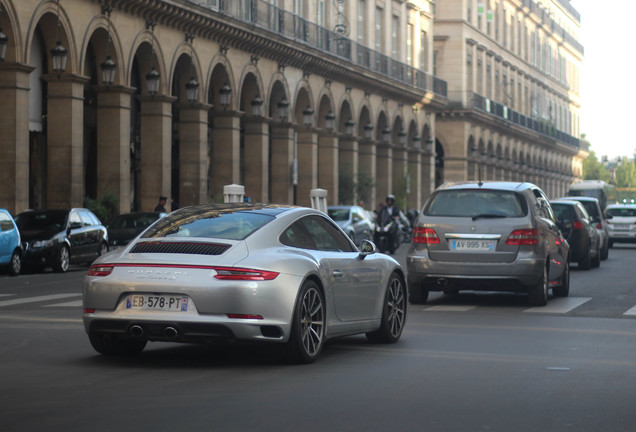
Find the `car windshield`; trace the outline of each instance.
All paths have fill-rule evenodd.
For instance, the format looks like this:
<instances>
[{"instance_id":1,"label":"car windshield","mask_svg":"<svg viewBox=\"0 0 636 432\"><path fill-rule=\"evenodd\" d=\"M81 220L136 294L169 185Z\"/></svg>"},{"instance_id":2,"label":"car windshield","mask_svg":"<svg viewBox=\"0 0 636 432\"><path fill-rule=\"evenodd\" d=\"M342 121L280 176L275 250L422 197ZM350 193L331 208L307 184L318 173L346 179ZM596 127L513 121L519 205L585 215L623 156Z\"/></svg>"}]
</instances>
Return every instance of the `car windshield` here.
<instances>
[{"instance_id":1,"label":"car windshield","mask_svg":"<svg viewBox=\"0 0 636 432\"><path fill-rule=\"evenodd\" d=\"M275 218L273 216L252 211L223 212L213 211L205 211L197 213L183 213L164 217L148 231L144 234L143 238L164 237L192 237L215 238L234 240L242 240Z\"/></svg>"},{"instance_id":2,"label":"car windshield","mask_svg":"<svg viewBox=\"0 0 636 432\"><path fill-rule=\"evenodd\" d=\"M349 214L350 210L347 208L329 208L328 210L328 214L332 220L337 221L345 221L349 220Z\"/></svg>"},{"instance_id":3,"label":"car windshield","mask_svg":"<svg viewBox=\"0 0 636 432\"><path fill-rule=\"evenodd\" d=\"M19 214L16 218L16 222L20 230L44 230L53 228L62 229L65 225L68 212L63 210L52 210L54 211L38 212L32 212L30 211Z\"/></svg>"},{"instance_id":4,"label":"car windshield","mask_svg":"<svg viewBox=\"0 0 636 432\"><path fill-rule=\"evenodd\" d=\"M616 217L636 217L636 208L610 208L606 210L606 214L607 216Z\"/></svg>"},{"instance_id":5,"label":"car windshield","mask_svg":"<svg viewBox=\"0 0 636 432\"><path fill-rule=\"evenodd\" d=\"M564 204L552 203L551 205L558 220L574 220L574 210L572 206Z\"/></svg>"},{"instance_id":6,"label":"car windshield","mask_svg":"<svg viewBox=\"0 0 636 432\"><path fill-rule=\"evenodd\" d=\"M127 214L125 215L120 215L114 218L109 225L109 229L121 229L140 228L144 228L150 225L159 218L154 214L145 214L139 215Z\"/></svg>"},{"instance_id":7,"label":"car windshield","mask_svg":"<svg viewBox=\"0 0 636 432\"><path fill-rule=\"evenodd\" d=\"M478 189L480 190L444 190L435 195L423 212L428 216L467 217L472 217L472 219L494 217L524 217L527 213L527 207L524 205L525 201L520 198L516 193L508 191L490 190Z\"/></svg>"}]
</instances>

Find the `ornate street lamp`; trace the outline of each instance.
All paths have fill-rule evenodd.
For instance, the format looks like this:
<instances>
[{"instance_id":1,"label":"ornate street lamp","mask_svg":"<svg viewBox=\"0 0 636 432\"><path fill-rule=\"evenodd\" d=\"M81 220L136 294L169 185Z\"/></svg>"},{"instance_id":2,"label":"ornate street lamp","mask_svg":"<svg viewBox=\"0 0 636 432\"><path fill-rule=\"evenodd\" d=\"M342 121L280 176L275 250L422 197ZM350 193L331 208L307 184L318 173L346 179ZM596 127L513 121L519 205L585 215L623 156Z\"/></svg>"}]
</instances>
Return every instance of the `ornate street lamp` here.
<instances>
[{"instance_id":1,"label":"ornate street lamp","mask_svg":"<svg viewBox=\"0 0 636 432\"><path fill-rule=\"evenodd\" d=\"M198 100L199 88L200 86L198 82L195 77L194 69L193 52L193 42L194 36L190 34L186 34L186 39L190 44L191 75L190 81L187 82L185 86L186 88L186 97L189 103L192 104L196 103Z\"/></svg>"},{"instance_id":2,"label":"ornate street lamp","mask_svg":"<svg viewBox=\"0 0 636 432\"><path fill-rule=\"evenodd\" d=\"M406 144L407 135L404 131L400 131L398 134L398 140L400 145L403 146Z\"/></svg>"},{"instance_id":3,"label":"ornate street lamp","mask_svg":"<svg viewBox=\"0 0 636 432\"><path fill-rule=\"evenodd\" d=\"M258 118L262 116L263 99L257 94L255 98L253 99L251 103L252 109L252 116Z\"/></svg>"},{"instance_id":4,"label":"ornate street lamp","mask_svg":"<svg viewBox=\"0 0 636 432\"><path fill-rule=\"evenodd\" d=\"M330 110L327 114L325 118L325 126L328 131L331 132L334 130L335 124L335 117L334 113Z\"/></svg>"},{"instance_id":5,"label":"ornate street lamp","mask_svg":"<svg viewBox=\"0 0 636 432\"><path fill-rule=\"evenodd\" d=\"M3 62L5 59L9 40L7 36L3 33L1 23L0 25L0 62ZM0 7L0 19L1 21L2 13L2 7Z\"/></svg>"},{"instance_id":6,"label":"ornate street lamp","mask_svg":"<svg viewBox=\"0 0 636 432\"><path fill-rule=\"evenodd\" d=\"M281 120L281 121L285 121L287 119L289 103L285 97L283 97L278 103L277 105L278 109L278 115Z\"/></svg>"},{"instance_id":7,"label":"ornate street lamp","mask_svg":"<svg viewBox=\"0 0 636 432\"><path fill-rule=\"evenodd\" d=\"M433 145L434 143L432 139L427 139L425 143L425 145L424 149L427 154L432 154L433 152ZM477 148L472 148L471 151L472 156L476 158Z\"/></svg>"},{"instance_id":8,"label":"ornate street lamp","mask_svg":"<svg viewBox=\"0 0 636 432\"><path fill-rule=\"evenodd\" d=\"M102 13L106 14L108 23L106 53L106 60L101 63L100 67L102 74L102 81L105 86L108 87L114 83L116 68L116 63L111 59L110 52L110 47L112 42L110 32L110 24L111 26L110 18L112 10L112 6L102 6Z\"/></svg>"},{"instance_id":9,"label":"ornate street lamp","mask_svg":"<svg viewBox=\"0 0 636 432\"><path fill-rule=\"evenodd\" d=\"M225 111L230 104L232 90L230 87L227 82L219 89L220 104L222 105L222 106Z\"/></svg>"},{"instance_id":10,"label":"ornate street lamp","mask_svg":"<svg viewBox=\"0 0 636 432\"><path fill-rule=\"evenodd\" d=\"M354 130L355 122L351 119L350 119L345 122L345 131L347 135L351 136L354 134Z\"/></svg>"},{"instance_id":11,"label":"ornate street lamp","mask_svg":"<svg viewBox=\"0 0 636 432\"><path fill-rule=\"evenodd\" d=\"M303 110L303 122L306 128L310 128L313 124L313 116L314 112L308 104L305 110Z\"/></svg>"},{"instance_id":12,"label":"ornate street lamp","mask_svg":"<svg viewBox=\"0 0 636 432\"><path fill-rule=\"evenodd\" d=\"M56 47L51 50L53 69L59 78L66 68L67 58L68 53L62 44L59 34L61 25L60 18L60 0L57 0L57 14L56 37Z\"/></svg>"},{"instance_id":13,"label":"ornate street lamp","mask_svg":"<svg viewBox=\"0 0 636 432\"><path fill-rule=\"evenodd\" d=\"M367 139L371 139L372 137L372 133L374 128L372 123L369 121L364 127L364 137Z\"/></svg>"},{"instance_id":14,"label":"ornate street lamp","mask_svg":"<svg viewBox=\"0 0 636 432\"><path fill-rule=\"evenodd\" d=\"M382 132L382 141L385 143L389 143L391 134L391 130L389 128L385 128Z\"/></svg>"},{"instance_id":15,"label":"ornate street lamp","mask_svg":"<svg viewBox=\"0 0 636 432\"><path fill-rule=\"evenodd\" d=\"M155 69L154 64L154 58L155 54L154 49L154 30L156 23L152 22L148 22L147 26L151 29L152 38L151 45L152 49L151 56L151 70L146 76L146 84L148 93L153 97L157 94L159 90L160 80L160 76L159 72Z\"/></svg>"}]
</instances>

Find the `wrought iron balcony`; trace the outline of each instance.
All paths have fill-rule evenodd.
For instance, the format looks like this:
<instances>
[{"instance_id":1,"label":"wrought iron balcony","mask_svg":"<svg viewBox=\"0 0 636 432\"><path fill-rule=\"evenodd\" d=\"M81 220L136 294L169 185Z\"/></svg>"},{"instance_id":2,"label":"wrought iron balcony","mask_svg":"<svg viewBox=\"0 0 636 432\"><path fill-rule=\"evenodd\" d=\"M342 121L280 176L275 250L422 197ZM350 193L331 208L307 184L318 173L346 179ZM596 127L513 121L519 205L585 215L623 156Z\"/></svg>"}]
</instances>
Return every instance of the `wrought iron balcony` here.
<instances>
[{"instance_id":1,"label":"wrought iron balcony","mask_svg":"<svg viewBox=\"0 0 636 432\"><path fill-rule=\"evenodd\" d=\"M535 132L547 137L552 138L566 144L576 148L580 148L580 140L577 138L557 129L550 122L540 121L524 115L505 106L476 93L471 93L471 108L487 113L490 115L506 120L514 124Z\"/></svg>"},{"instance_id":2,"label":"wrought iron balcony","mask_svg":"<svg viewBox=\"0 0 636 432\"><path fill-rule=\"evenodd\" d=\"M355 42L338 32L317 25L299 16L277 7L264 0L186 0L191 3L206 7L213 11L276 34L293 41L332 55L351 64L365 69L406 85L412 86L422 91L429 92L443 98L447 98L447 82Z\"/></svg>"}]
</instances>

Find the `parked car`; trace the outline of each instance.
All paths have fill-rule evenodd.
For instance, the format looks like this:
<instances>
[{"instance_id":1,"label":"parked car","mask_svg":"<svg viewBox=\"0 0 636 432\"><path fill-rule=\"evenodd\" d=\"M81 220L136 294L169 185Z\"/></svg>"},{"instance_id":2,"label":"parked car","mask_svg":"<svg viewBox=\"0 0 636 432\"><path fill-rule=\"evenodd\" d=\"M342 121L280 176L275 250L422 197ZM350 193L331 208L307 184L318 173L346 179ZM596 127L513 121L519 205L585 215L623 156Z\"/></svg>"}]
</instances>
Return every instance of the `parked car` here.
<instances>
[{"instance_id":1,"label":"parked car","mask_svg":"<svg viewBox=\"0 0 636 432\"><path fill-rule=\"evenodd\" d=\"M559 230L555 216L543 191L534 184L513 182L464 182L443 184L429 197L416 221L413 234L413 241L407 255L408 284L411 302L417 304L427 302L429 291L442 291L446 293L455 293L461 290L509 291L527 293L531 305L546 305L548 298L548 290L552 290L553 295L562 297L569 295L569 246Z\"/></svg>"},{"instance_id":2,"label":"parked car","mask_svg":"<svg viewBox=\"0 0 636 432\"><path fill-rule=\"evenodd\" d=\"M570 246L570 262L577 262L580 269L586 270L600 265L601 257L601 242L599 234L591 218L581 203L575 200L553 200L551 206L557 219L557 224L566 240Z\"/></svg>"},{"instance_id":3,"label":"parked car","mask_svg":"<svg viewBox=\"0 0 636 432\"><path fill-rule=\"evenodd\" d=\"M114 217L107 226L108 235L110 248L116 248L127 244L138 235L153 223L168 213L162 212L135 212L133 213L121 214Z\"/></svg>"},{"instance_id":4,"label":"parked car","mask_svg":"<svg viewBox=\"0 0 636 432\"><path fill-rule=\"evenodd\" d=\"M605 214L608 223L609 233L609 246L612 247L614 243L632 243L636 242L636 205L632 204L613 204L606 207Z\"/></svg>"},{"instance_id":5,"label":"parked car","mask_svg":"<svg viewBox=\"0 0 636 432\"><path fill-rule=\"evenodd\" d=\"M0 209L0 267L6 268L9 274L14 276L19 274L21 270L22 256L22 249L20 233L18 228L13 218L8 210Z\"/></svg>"},{"instance_id":6,"label":"parked car","mask_svg":"<svg viewBox=\"0 0 636 432\"><path fill-rule=\"evenodd\" d=\"M328 209L328 214L352 240L356 245L360 245L363 240L373 240L374 231L375 227L375 223L366 210L359 206L330 206Z\"/></svg>"},{"instance_id":7,"label":"parked car","mask_svg":"<svg viewBox=\"0 0 636 432\"><path fill-rule=\"evenodd\" d=\"M601 244L601 254L600 259L605 261L608 257L609 245L609 228L599 201L598 198L578 196L567 197L560 198L557 200L574 200L579 202L582 204L589 215L599 235Z\"/></svg>"},{"instance_id":8,"label":"parked car","mask_svg":"<svg viewBox=\"0 0 636 432\"><path fill-rule=\"evenodd\" d=\"M107 231L98 218L90 210L83 208L75 208L68 210L28 210L17 215L16 222L20 230L24 252L24 263L41 268L51 266L55 272L66 272L70 264L89 263L99 256L108 251L108 238Z\"/></svg>"},{"instance_id":9,"label":"parked car","mask_svg":"<svg viewBox=\"0 0 636 432\"><path fill-rule=\"evenodd\" d=\"M378 253L373 243L363 239L360 251L345 233L323 212L309 208L237 203L233 204L207 204L182 208L162 218L129 244L98 259L89 269L83 285L84 325L93 348L101 354L135 354L143 350L148 341L193 342L210 342L220 340L235 340L276 343L283 347L291 360L309 363L318 357L326 339L364 332L372 342L393 343L400 338L407 314L407 294L404 273L398 262L388 256Z\"/></svg>"}]
</instances>

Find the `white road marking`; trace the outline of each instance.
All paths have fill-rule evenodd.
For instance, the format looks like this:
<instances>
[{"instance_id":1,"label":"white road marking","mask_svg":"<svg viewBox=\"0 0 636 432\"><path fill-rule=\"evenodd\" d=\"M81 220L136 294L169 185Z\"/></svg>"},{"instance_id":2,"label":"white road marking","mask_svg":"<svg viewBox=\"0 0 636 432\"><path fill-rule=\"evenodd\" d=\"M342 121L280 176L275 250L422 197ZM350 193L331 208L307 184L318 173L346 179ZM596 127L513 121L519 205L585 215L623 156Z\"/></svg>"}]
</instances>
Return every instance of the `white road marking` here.
<instances>
[{"instance_id":1,"label":"white road marking","mask_svg":"<svg viewBox=\"0 0 636 432\"><path fill-rule=\"evenodd\" d=\"M475 305L463 306L453 306L437 305L439 306L434 306L427 308L424 309L424 311L432 311L453 312L465 312L476 308L476 306Z\"/></svg>"},{"instance_id":2,"label":"white road marking","mask_svg":"<svg viewBox=\"0 0 636 432\"><path fill-rule=\"evenodd\" d=\"M10 306L20 304L40 302L65 298L82 296L81 294L75 293L66 293L64 294L54 294L42 296L31 297L27 297L9 300L0 301L0 307Z\"/></svg>"},{"instance_id":3,"label":"white road marking","mask_svg":"<svg viewBox=\"0 0 636 432\"><path fill-rule=\"evenodd\" d=\"M633 307L625 312L623 315L630 316L636 316L636 306Z\"/></svg>"},{"instance_id":4,"label":"white road marking","mask_svg":"<svg viewBox=\"0 0 636 432\"><path fill-rule=\"evenodd\" d=\"M592 299L589 297L564 297L560 298L551 298L546 306L535 307L524 310L524 312L533 313L544 313L565 314Z\"/></svg>"},{"instance_id":5,"label":"white road marking","mask_svg":"<svg viewBox=\"0 0 636 432\"><path fill-rule=\"evenodd\" d=\"M56 304L44 305L44 307L82 307L82 301L81 299L73 301L69 302L61 303Z\"/></svg>"}]
</instances>

